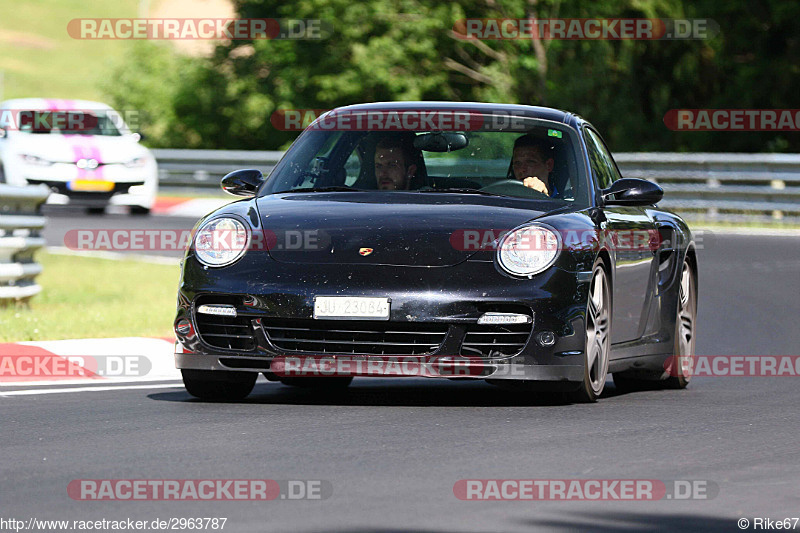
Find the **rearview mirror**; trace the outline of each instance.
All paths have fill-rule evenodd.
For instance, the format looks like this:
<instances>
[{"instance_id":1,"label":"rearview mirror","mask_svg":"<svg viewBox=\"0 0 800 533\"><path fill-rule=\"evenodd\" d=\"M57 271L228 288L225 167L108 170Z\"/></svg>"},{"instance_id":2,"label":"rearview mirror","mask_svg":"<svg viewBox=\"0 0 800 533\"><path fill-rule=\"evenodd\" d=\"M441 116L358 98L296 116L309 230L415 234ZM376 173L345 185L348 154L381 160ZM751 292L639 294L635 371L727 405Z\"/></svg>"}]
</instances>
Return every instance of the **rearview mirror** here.
<instances>
[{"instance_id":1,"label":"rearview mirror","mask_svg":"<svg viewBox=\"0 0 800 533\"><path fill-rule=\"evenodd\" d=\"M221 181L221 186L224 191L235 196L252 197L257 193L258 189L265 179L260 171L255 169L243 169L234 171L226 175Z\"/></svg>"},{"instance_id":2,"label":"rearview mirror","mask_svg":"<svg viewBox=\"0 0 800 533\"><path fill-rule=\"evenodd\" d=\"M435 132L433 133L426 133L416 136L414 140L414 147L420 150L432 152L450 152L464 148L469 145L469 140L464 134L451 132Z\"/></svg>"},{"instance_id":3,"label":"rearview mirror","mask_svg":"<svg viewBox=\"0 0 800 533\"><path fill-rule=\"evenodd\" d=\"M602 197L607 205L650 205L658 203L663 198L663 189L655 183L643 179L635 178L622 178L614 182L609 188L602 190Z\"/></svg>"}]
</instances>

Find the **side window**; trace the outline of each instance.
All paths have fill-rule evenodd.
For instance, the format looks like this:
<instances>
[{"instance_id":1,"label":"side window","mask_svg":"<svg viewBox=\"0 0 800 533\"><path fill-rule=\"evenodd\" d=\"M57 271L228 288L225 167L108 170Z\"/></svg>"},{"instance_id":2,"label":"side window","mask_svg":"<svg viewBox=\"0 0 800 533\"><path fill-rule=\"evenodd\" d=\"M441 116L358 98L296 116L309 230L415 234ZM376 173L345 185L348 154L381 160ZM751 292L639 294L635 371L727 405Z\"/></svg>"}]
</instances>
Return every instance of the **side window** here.
<instances>
[{"instance_id":1,"label":"side window","mask_svg":"<svg viewBox=\"0 0 800 533\"><path fill-rule=\"evenodd\" d=\"M608 187L615 181L621 177L618 172L612 157L597 133L587 127L584 131L586 135L588 153L593 174L598 185L602 190Z\"/></svg>"}]
</instances>

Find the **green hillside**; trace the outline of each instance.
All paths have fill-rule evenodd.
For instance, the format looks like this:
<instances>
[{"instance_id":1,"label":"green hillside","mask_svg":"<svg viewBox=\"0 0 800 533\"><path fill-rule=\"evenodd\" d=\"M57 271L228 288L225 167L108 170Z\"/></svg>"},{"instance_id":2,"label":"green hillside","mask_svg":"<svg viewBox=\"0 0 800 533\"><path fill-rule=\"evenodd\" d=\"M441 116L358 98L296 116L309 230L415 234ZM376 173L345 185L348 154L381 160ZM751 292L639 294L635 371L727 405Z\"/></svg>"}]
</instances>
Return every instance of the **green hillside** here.
<instances>
[{"instance_id":1,"label":"green hillside","mask_svg":"<svg viewBox=\"0 0 800 533\"><path fill-rule=\"evenodd\" d=\"M48 97L78 99L103 100L104 96L100 88L100 81L107 77L111 63L125 55L132 45L132 41L99 40L95 41L74 39L67 34L67 23L74 18L121 18L138 16L140 0L20 0L6 3L0 22L0 70L3 74L2 99L22 97Z\"/></svg>"}]
</instances>

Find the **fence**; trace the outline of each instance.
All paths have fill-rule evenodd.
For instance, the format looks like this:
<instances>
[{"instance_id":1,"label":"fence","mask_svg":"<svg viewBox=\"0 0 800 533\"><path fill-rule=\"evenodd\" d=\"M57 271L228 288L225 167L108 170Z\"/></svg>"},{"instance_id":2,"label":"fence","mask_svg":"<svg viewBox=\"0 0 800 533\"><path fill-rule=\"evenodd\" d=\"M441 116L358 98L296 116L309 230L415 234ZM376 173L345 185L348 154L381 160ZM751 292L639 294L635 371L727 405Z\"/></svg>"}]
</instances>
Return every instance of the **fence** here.
<instances>
[{"instance_id":1,"label":"fence","mask_svg":"<svg viewBox=\"0 0 800 533\"><path fill-rule=\"evenodd\" d=\"M34 261L34 252L45 245L45 239L39 235L45 226L45 218L41 215L40 208L49 195L49 189L45 186L18 187L0 184L0 304L6 304L14 301L27 300L39 292L42 288L35 282L35 278L42 270L42 266Z\"/></svg>"},{"instance_id":2,"label":"fence","mask_svg":"<svg viewBox=\"0 0 800 533\"><path fill-rule=\"evenodd\" d=\"M800 221L800 154L685 153L617 153L615 158L624 176L645 178L659 183L665 189L665 197L660 205L680 212L689 218L700 218L724 221ZM162 187L218 187L220 178L230 171L239 168L258 168L266 175L276 164L284 152L267 151L154 150L159 166Z\"/></svg>"}]
</instances>

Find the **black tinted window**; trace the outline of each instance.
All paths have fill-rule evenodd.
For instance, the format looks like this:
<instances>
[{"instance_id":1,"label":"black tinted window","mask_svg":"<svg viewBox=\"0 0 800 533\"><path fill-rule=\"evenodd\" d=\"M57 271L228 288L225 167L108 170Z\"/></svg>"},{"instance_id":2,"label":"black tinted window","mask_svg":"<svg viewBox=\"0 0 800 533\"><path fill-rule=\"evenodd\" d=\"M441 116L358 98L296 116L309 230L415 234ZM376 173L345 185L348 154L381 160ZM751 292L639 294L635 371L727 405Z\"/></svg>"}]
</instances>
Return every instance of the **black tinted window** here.
<instances>
[{"instance_id":1,"label":"black tinted window","mask_svg":"<svg viewBox=\"0 0 800 533\"><path fill-rule=\"evenodd\" d=\"M620 177L612 157L605 146L602 140L597 133L590 129L585 129L588 153L590 161L592 172L599 187L603 189L607 188Z\"/></svg>"},{"instance_id":2,"label":"black tinted window","mask_svg":"<svg viewBox=\"0 0 800 533\"><path fill-rule=\"evenodd\" d=\"M477 117L479 125L471 129L440 132L415 129L392 131L346 128L336 129L310 128L293 144L281 166L270 176L264 194L302 190L306 192L324 192L332 187L363 191L376 190L387 191L446 192L454 189L463 192L479 191L488 194L583 206L589 203L588 181L580 163L580 144L577 131L563 124L522 117L513 117L514 121L486 115ZM387 150L398 155L396 163L402 166L399 172L389 171L381 166ZM544 194L524 184L532 179L538 180L546 186ZM397 182L393 188L387 175Z\"/></svg>"}]
</instances>

